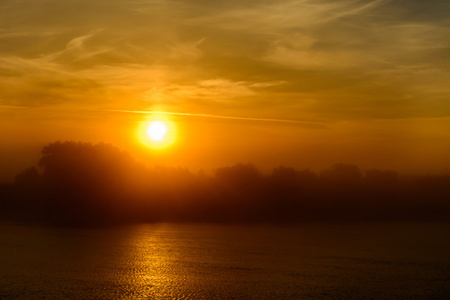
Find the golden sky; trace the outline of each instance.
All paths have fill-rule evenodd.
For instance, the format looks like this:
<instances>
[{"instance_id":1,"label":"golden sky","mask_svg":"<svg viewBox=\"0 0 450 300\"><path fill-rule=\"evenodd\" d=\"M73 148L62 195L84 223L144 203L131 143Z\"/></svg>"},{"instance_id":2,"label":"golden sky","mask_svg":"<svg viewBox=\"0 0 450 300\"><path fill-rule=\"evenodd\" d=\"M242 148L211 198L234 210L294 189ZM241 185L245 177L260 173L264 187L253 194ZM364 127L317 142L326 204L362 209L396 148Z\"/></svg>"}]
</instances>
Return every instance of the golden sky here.
<instances>
[{"instance_id":1,"label":"golden sky","mask_svg":"<svg viewBox=\"0 0 450 300\"><path fill-rule=\"evenodd\" d=\"M0 178L6 178L37 161L41 147L56 140L67 140L110 143L151 164L210 169L240 162L252 162L263 169L283 165L320 170L338 162L358 164L361 168L395 169L406 172L450 172L450 2L446 0L374 0L220 0L216 1L196 0L4 0L0 5ZM155 116L155 111L168 112L164 116L176 124L177 141L162 151L143 146L135 136L140 123Z\"/></svg>"}]
</instances>

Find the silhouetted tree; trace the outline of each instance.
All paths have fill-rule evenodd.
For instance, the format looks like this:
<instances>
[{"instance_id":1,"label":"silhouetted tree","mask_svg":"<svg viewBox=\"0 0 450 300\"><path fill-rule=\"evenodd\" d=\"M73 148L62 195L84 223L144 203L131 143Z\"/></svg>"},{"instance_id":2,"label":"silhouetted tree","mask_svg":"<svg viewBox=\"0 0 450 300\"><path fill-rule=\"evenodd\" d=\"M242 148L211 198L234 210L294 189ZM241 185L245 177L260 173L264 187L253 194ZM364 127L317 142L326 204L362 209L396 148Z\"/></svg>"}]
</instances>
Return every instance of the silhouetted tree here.
<instances>
[{"instance_id":1,"label":"silhouetted tree","mask_svg":"<svg viewBox=\"0 0 450 300\"><path fill-rule=\"evenodd\" d=\"M362 178L362 174L358 167L354 165L348 164L336 164L330 169L325 170L320 173L320 179L328 183L339 186L344 187L356 186L360 183Z\"/></svg>"},{"instance_id":2,"label":"silhouetted tree","mask_svg":"<svg viewBox=\"0 0 450 300\"><path fill-rule=\"evenodd\" d=\"M368 196L372 196L376 197L381 196L389 197L395 196L398 191L400 187L400 181L397 173L393 171L383 171L374 169L372 170L368 170L365 174L363 181L364 186L367 190Z\"/></svg>"},{"instance_id":3,"label":"silhouetted tree","mask_svg":"<svg viewBox=\"0 0 450 300\"><path fill-rule=\"evenodd\" d=\"M220 168L215 171L215 180L216 198L221 212L215 213L219 218L230 219L234 221L251 220L260 215L258 203L263 198L262 179L262 175L258 169L252 164L244 164L240 163L233 166Z\"/></svg>"},{"instance_id":4,"label":"silhouetted tree","mask_svg":"<svg viewBox=\"0 0 450 300\"><path fill-rule=\"evenodd\" d=\"M271 222L336 220L450 220L450 176L417 176L399 177L394 171L369 170L363 175L357 166L346 164L337 164L317 175L309 170L299 171L291 167L279 166L265 176L252 164L239 164L218 169L210 176L203 173L195 174L184 168L147 167L135 161L131 155L110 145L73 142L55 142L44 147L38 164L40 168L32 167L26 169L16 176L13 184L0 184L0 217L7 220L42 221L60 225L99 225L146 221L226 221L251 222L256 221Z\"/></svg>"},{"instance_id":5,"label":"silhouetted tree","mask_svg":"<svg viewBox=\"0 0 450 300\"><path fill-rule=\"evenodd\" d=\"M133 173L139 171L139 167L129 154L105 144L92 145L88 143L64 142L55 142L43 148L39 164L43 169L43 180L48 210L49 218L59 223L75 224L82 223L123 221L127 219L134 203L127 203L127 198L132 195L130 188L135 178Z\"/></svg>"},{"instance_id":6,"label":"silhouetted tree","mask_svg":"<svg viewBox=\"0 0 450 300\"><path fill-rule=\"evenodd\" d=\"M15 200L17 201L17 192L14 188L14 185L9 183L0 183L0 218L4 220L9 220L13 218L14 218L13 208L15 203L14 199Z\"/></svg>"},{"instance_id":7,"label":"silhouetted tree","mask_svg":"<svg viewBox=\"0 0 450 300\"><path fill-rule=\"evenodd\" d=\"M40 182L40 177L37 168L33 166L26 169L20 173L15 176L14 183L17 186L24 189L36 188L39 186Z\"/></svg>"},{"instance_id":8,"label":"silhouetted tree","mask_svg":"<svg viewBox=\"0 0 450 300\"><path fill-rule=\"evenodd\" d=\"M327 218L346 219L352 219L359 218L362 212L360 211L361 192L361 188L362 174L360 170L357 166L349 164L336 164L330 169L322 171L319 176L321 188L320 206Z\"/></svg>"}]
</instances>

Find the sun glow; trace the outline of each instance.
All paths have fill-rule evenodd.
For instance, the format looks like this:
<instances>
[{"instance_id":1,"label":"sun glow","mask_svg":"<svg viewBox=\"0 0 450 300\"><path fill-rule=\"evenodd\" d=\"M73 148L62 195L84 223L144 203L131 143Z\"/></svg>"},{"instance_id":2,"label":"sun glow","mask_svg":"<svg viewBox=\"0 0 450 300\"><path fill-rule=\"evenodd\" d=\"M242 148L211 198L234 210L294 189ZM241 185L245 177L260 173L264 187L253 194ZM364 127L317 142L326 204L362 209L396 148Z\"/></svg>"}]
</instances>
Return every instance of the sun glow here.
<instances>
[{"instance_id":1,"label":"sun glow","mask_svg":"<svg viewBox=\"0 0 450 300\"><path fill-rule=\"evenodd\" d=\"M174 123L170 120L166 118L159 116L148 119L140 123L137 132L137 136L139 141L144 145L151 148L156 149L162 149L173 145L176 139L176 127Z\"/></svg>"}]
</instances>

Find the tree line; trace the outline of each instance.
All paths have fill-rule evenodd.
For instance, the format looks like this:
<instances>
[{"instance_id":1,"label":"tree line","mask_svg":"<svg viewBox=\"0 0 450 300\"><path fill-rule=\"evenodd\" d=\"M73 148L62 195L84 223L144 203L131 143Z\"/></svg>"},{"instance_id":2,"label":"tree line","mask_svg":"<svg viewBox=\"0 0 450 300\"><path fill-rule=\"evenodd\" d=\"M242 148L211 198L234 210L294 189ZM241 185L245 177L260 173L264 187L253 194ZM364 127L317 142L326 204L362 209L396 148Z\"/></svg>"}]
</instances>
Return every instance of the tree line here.
<instances>
[{"instance_id":1,"label":"tree line","mask_svg":"<svg viewBox=\"0 0 450 300\"><path fill-rule=\"evenodd\" d=\"M291 167L280 166L265 175L252 164L238 164L217 169L210 175L200 172L194 173L182 168L149 167L136 161L131 155L110 145L75 142L55 142L44 147L37 166L32 166L17 175L13 183L0 184L0 219L12 221L39 222L53 225L82 226L121 224L136 222L184 221L207 222L294 222L329 221L450 221L450 176L401 176L394 171L370 170L363 173L357 166L349 164L337 164L328 169L318 173L307 170L297 170Z\"/></svg>"}]
</instances>

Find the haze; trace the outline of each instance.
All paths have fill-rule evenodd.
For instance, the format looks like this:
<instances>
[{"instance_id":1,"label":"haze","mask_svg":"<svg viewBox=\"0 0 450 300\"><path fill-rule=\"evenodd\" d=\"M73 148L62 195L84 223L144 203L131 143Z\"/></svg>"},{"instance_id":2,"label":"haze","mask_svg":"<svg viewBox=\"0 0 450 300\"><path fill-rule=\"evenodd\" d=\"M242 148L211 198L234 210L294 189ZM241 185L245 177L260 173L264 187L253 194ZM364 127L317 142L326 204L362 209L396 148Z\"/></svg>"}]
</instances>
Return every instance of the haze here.
<instances>
[{"instance_id":1,"label":"haze","mask_svg":"<svg viewBox=\"0 0 450 300\"><path fill-rule=\"evenodd\" d=\"M36 163L43 145L56 141L107 142L127 151L149 164L209 170L239 162L249 162L267 170L280 165L321 170L337 163L353 163L364 169L378 168L418 173L448 173L450 169L450 17L450 2L442 0L374 1L291 1L214 1L192 0L188 1L50 0L43 1L11 0L0 3L0 180L9 180L20 171ZM177 125L177 142L162 151L148 148L136 138L137 127L157 110Z\"/></svg>"}]
</instances>

